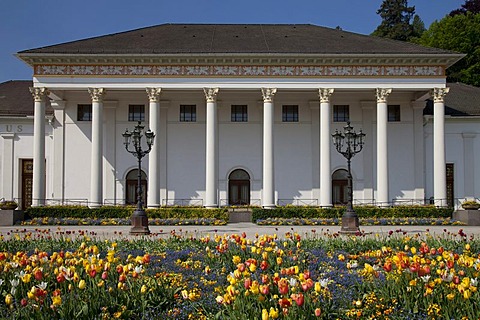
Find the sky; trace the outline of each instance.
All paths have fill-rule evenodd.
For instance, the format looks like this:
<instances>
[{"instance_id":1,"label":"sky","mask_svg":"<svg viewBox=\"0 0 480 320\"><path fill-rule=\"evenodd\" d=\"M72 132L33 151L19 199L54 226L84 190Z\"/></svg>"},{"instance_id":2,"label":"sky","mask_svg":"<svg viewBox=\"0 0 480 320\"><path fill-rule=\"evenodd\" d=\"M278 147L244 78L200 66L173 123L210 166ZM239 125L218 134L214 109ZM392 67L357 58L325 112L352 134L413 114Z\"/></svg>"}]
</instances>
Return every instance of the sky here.
<instances>
[{"instance_id":1,"label":"sky","mask_svg":"<svg viewBox=\"0 0 480 320\"><path fill-rule=\"evenodd\" d=\"M311 24L334 28L338 26L347 31L363 34L369 34L380 24L381 20L377 12L383 0L205 0L30 0L0 0L0 83L7 80L32 79L32 68L14 56L19 51L136 29L166 23L204 23L241 24L253 23L300 24ZM423 20L427 28L433 21L441 19L451 11L460 7L466 0L409 0L408 5L416 7L416 12Z\"/></svg>"}]
</instances>

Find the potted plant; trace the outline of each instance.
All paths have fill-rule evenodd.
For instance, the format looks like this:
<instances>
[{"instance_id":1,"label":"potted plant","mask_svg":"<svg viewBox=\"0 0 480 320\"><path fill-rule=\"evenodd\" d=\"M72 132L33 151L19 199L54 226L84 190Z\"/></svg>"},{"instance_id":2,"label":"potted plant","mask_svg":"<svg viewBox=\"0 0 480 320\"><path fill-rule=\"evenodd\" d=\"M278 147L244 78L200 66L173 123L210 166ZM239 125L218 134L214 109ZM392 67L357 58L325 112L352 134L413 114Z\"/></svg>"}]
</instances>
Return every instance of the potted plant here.
<instances>
[{"instance_id":1,"label":"potted plant","mask_svg":"<svg viewBox=\"0 0 480 320\"><path fill-rule=\"evenodd\" d=\"M463 209L468 210L478 210L480 207L480 203L474 200L467 200L469 201L464 201L461 205Z\"/></svg>"},{"instance_id":2,"label":"potted plant","mask_svg":"<svg viewBox=\"0 0 480 320\"><path fill-rule=\"evenodd\" d=\"M18 206L18 205L15 201L11 200L5 200L1 202L0 203L0 210L15 210Z\"/></svg>"}]
</instances>

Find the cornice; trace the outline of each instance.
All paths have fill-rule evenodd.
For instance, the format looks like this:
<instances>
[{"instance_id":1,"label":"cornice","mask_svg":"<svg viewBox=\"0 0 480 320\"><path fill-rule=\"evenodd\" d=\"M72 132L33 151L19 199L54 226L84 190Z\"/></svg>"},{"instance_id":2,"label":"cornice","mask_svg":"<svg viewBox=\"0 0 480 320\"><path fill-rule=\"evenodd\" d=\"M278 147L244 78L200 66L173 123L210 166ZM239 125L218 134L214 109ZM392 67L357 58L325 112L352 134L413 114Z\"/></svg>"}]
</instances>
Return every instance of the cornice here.
<instances>
[{"instance_id":1,"label":"cornice","mask_svg":"<svg viewBox=\"0 0 480 320\"><path fill-rule=\"evenodd\" d=\"M22 53L15 56L32 66L37 65L59 64L76 65L165 65L291 65L295 66L300 65L440 65L448 67L463 57L463 54L347 54L294 54L223 54L193 54L189 55L178 54L145 55L139 54L135 55L117 54L31 54Z\"/></svg>"}]
</instances>

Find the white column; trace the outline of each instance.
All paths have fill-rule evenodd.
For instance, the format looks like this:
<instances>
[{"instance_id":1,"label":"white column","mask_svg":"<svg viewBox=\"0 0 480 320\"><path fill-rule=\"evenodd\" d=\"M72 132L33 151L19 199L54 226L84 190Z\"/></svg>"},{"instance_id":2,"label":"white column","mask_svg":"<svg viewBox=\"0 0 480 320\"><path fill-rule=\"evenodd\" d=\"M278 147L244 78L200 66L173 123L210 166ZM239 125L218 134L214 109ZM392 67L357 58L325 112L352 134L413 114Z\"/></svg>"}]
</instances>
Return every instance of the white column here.
<instances>
[{"instance_id":1,"label":"white column","mask_svg":"<svg viewBox=\"0 0 480 320\"><path fill-rule=\"evenodd\" d=\"M441 206L447 206L446 175L445 143L445 134L444 130L445 114L444 98L450 88L434 88L431 93L434 99L434 126L433 130L434 148L434 165L433 163L434 171L434 194L435 204Z\"/></svg>"},{"instance_id":2,"label":"white column","mask_svg":"<svg viewBox=\"0 0 480 320\"><path fill-rule=\"evenodd\" d=\"M319 88L320 108L320 206L324 207L328 207L332 206L332 198L331 191L332 187L331 180L331 142L330 113L331 115L330 97L334 90L334 89Z\"/></svg>"},{"instance_id":3,"label":"white column","mask_svg":"<svg viewBox=\"0 0 480 320\"><path fill-rule=\"evenodd\" d=\"M206 184L205 207L210 208L218 207L217 195L218 191L217 180L217 145L216 141L217 137L217 104L216 99L219 88L204 88L204 91L206 99Z\"/></svg>"},{"instance_id":4,"label":"white column","mask_svg":"<svg viewBox=\"0 0 480 320\"><path fill-rule=\"evenodd\" d=\"M92 139L91 160L91 186L89 204L90 207L100 207L103 203L103 97L105 93L105 88L87 88L92 98L92 134L91 141Z\"/></svg>"},{"instance_id":5,"label":"white column","mask_svg":"<svg viewBox=\"0 0 480 320\"><path fill-rule=\"evenodd\" d=\"M387 131L388 115L387 98L393 89L377 88L376 90L377 104L377 194L376 201L381 206L388 205L389 199L388 162L388 142L387 137L388 133Z\"/></svg>"},{"instance_id":6,"label":"white column","mask_svg":"<svg viewBox=\"0 0 480 320\"><path fill-rule=\"evenodd\" d=\"M264 110L263 121L263 185L262 206L265 208L275 208L274 169L274 109L273 98L276 92L277 88L261 88L264 102L263 106Z\"/></svg>"},{"instance_id":7,"label":"white column","mask_svg":"<svg viewBox=\"0 0 480 320\"><path fill-rule=\"evenodd\" d=\"M34 142L33 175L32 198L32 206L43 206L45 203L45 174L46 176L45 167L45 99L48 94L47 88L33 87L29 89L34 99Z\"/></svg>"},{"instance_id":8,"label":"white column","mask_svg":"<svg viewBox=\"0 0 480 320\"><path fill-rule=\"evenodd\" d=\"M160 122L160 106L159 99L161 92L161 88L146 88L146 91L149 98L149 125L150 129L155 135L155 140L149 155L148 189L147 198L147 206L153 208L160 207L160 149L160 129L161 131Z\"/></svg>"}]
</instances>

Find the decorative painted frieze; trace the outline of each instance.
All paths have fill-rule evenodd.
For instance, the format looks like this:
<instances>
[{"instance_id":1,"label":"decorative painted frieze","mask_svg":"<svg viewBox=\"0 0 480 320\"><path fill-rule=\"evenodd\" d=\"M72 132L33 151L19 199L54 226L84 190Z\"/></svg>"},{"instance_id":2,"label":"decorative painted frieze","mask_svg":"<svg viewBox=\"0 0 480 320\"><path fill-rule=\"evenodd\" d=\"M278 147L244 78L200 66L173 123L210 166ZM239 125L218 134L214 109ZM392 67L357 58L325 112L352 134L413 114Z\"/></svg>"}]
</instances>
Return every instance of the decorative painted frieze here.
<instances>
[{"instance_id":1,"label":"decorative painted frieze","mask_svg":"<svg viewBox=\"0 0 480 320\"><path fill-rule=\"evenodd\" d=\"M391 66L368 66L364 65L356 66L336 65L314 66L306 66L244 65L239 66L225 65L111 65L50 65L36 65L34 68L36 76L108 76L131 77L142 76L169 77L214 77L218 76L227 77L441 77L446 75L443 66L415 66L411 65Z\"/></svg>"}]
</instances>

